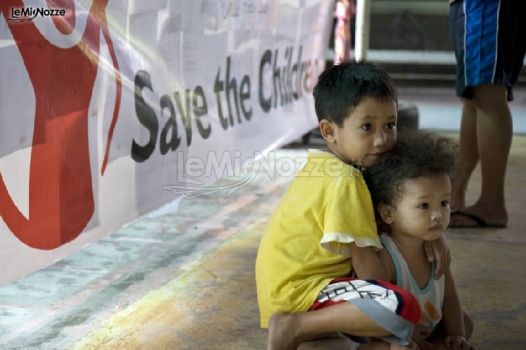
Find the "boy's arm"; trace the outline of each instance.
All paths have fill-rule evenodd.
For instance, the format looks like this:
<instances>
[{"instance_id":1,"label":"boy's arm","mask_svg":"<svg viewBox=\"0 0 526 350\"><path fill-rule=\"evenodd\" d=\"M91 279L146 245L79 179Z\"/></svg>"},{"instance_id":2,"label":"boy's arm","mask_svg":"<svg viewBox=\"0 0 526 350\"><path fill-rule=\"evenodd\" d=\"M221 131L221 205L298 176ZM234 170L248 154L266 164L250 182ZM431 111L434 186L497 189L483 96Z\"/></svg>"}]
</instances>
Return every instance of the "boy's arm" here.
<instances>
[{"instance_id":1,"label":"boy's arm","mask_svg":"<svg viewBox=\"0 0 526 350\"><path fill-rule=\"evenodd\" d=\"M358 247L354 242L350 244L351 249L352 265L354 270L357 276L361 279L367 279L388 280L388 277L386 271L383 266L379 257L376 252L375 247L371 246L363 247Z\"/></svg>"},{"instance_id":2,"label":"boy's arm","mask_svg":"<svg viewBox=\"0 0 526 350\"><path fill-rule=\"evenodd\" d=\"M390 282L388 283L396 284L396 272L393 261L390 254L387 252L385 248L377 252L378 257L379 256L380 260L385 272L386 272L386 277L385 281Z\"/></svg>"},{"instance_id":3,"label":"boy's arm","mask_svg":"<svg viewBox=\"0 0 526 350\"><path fill-rule=\"evenodd\" d=\"M424 249L429 262L435 261L437 262L435 274L434 278L439 279L445 272L448 269L451 262L451 256L449 248L447 245L444 235L442 234L439 238L433 241L428 241L424 242Z\"/></svg>"}]
</instances>

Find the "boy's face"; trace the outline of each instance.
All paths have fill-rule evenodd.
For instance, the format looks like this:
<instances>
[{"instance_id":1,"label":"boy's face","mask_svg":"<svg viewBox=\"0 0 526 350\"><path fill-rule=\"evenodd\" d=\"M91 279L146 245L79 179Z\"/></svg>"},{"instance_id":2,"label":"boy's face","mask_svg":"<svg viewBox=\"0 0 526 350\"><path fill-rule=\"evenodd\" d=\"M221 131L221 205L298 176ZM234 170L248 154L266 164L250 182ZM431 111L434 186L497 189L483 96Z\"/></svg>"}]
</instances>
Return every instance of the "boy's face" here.
<instances>
[{"instance_id":1,"label":"boy's face","mask_svg":"<svg viewBox=\"0 0 526 350\"><path fill-rule=\"evenodd\" d=\"M451 193L451 186L449 177L446 174L433 176L425 176L404 181L400 189L401 193L394 206L380 206L380 212L383 220L391 226L393 234L400 233L418 238L427 241L436 240L448 226L450 217L450 209L449 204Z\"/></svg>"},{"instance_id":2,"label":"boy's face","mask_svg":"<svg viewBox=\"0 0 526 350\"><path fill-rule=\"evenodd\" d=\"M320 125L321 132L328 144L328 148L340 158L346 162L368 167L376 164L382 155L394 146L396 138L397 106L395 101L391 100L383 100L372 97L364 97L345 119L343 125L340 127L334 123L323 119Z\"/></svg>"}]
</instances>

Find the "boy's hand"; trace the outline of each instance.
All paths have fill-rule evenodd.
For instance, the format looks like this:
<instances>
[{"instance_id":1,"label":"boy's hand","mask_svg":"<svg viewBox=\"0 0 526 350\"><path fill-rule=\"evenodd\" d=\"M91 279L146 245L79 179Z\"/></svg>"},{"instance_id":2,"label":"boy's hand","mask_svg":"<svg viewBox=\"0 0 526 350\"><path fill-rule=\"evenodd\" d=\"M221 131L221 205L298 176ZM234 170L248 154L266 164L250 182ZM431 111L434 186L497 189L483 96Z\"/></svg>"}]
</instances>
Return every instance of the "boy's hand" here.
<instances>
[{"instance_id":1,"label":"boy's hand","mask_svg":"<svg viewBox=\"0 0 526 350\"><path fill-rule=\"evenodd\" d=\"M424 249L429 262L437 261L437 266L434 278L437 279L441 277L449 266L451 262L451 256L450 251L445 240L444 235L441 235L440 238L433 241L428 241L424 242Z\"/></svg>"},{"instance_id":2,"label":"boy's hand","mask_svg":"<svg viewBox=\"0 0 526 350\"><path fill-rule=\"evenodd\" d=\"M454 335L452 336L446 336L444 340L445 345L447 350L475 350L475 347L468 342L463 336Z\"/></svg>"}]
</instances>

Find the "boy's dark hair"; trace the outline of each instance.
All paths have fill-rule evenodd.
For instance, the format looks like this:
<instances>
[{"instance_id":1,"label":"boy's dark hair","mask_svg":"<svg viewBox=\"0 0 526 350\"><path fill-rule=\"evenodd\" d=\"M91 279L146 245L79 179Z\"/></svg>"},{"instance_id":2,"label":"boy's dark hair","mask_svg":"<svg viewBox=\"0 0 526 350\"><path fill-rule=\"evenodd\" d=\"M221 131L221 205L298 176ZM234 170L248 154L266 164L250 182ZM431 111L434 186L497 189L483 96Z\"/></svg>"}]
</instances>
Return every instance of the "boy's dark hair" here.
<instances>
[{"instance_id":1,"label":"boy's dark hair","mask_svg":"<svg viewBox=\"0 0 526 350\"><path fill-rule=\"evenodd\" d=\"M315 87L313 92L315 103L315 109L319 121L326 119L335 123L339 126L342 126L344 120L350 113L352 108L356 107L364 97L373 97L385 100L391 99L397 103L397 94L395 86L392 80L388 74L370 63L363 61L356 62L344 63L330 67L321 74Z\"/></svg>"},{"instance_id":2,"label":"boy's dark hair","mask_svg":"<svg viewBox=\"0 0 526 350\"><path fill-rule=\"evenodd\" d=\"M399 136L397 141L393 149L384 155L377 164L365 170L364 176L372 197L375 206L380 203L393 205L400 195L403 182L407 180L424 176L445 175L451 176L454 169L458 148L457 144L445 137L438 137L428 133L409 132Z\"/></svg>"}]
</instances>

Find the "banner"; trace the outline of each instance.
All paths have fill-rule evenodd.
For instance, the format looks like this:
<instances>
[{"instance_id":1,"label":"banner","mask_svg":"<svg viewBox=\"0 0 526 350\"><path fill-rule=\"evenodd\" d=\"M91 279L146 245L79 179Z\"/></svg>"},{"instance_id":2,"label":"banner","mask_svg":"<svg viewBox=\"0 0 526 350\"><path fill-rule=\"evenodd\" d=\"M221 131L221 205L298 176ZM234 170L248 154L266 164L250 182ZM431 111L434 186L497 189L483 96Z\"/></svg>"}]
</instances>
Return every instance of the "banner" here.
<instances>
[{"instance_id":1,"label":"banner","mask_svg":"<svg viewBox=\"0 0 526 350\"><path fill-rule=\"evenodd\" d=\"M145 1L107 0L78 1L68 0L1 0L0 5L0 251L0 285L44 267L117 229L124 224L181 196L199 195L209 184L271 150L299 137L317 124L313 106L312 89L318 75L324 68L328 37L332 22L333 1L317 0L190 0L180 1L158 0Z\"/></svg>"}]
</instances>

